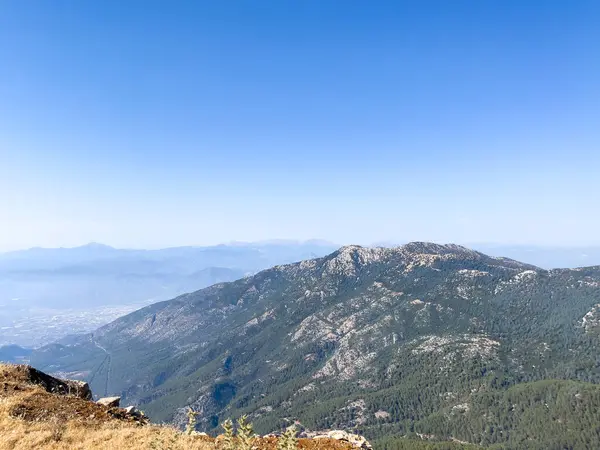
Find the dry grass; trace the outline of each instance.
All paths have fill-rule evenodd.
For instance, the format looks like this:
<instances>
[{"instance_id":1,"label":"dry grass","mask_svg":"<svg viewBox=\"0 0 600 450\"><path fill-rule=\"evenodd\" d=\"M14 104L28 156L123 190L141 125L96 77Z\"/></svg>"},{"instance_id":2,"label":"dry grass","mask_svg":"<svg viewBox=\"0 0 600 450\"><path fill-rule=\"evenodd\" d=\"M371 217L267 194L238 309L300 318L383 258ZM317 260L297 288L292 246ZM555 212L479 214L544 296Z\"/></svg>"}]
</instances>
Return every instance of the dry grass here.
<instances>
[{"instance_id":1,"label":"dry grass","mask_svg":"<svg viewBox=\"0 0 600 450\"><path fill-rule=\"evenodd\" d=\"M121 408L109 408L75 397L48 393L43 387L32 384L27 378L26 370L21 366L0 364L0 450L64 449L75 450L118 450L122 449L167 450L218 450L220 440L204 436L187 435L173 428L140 423L125 415ZM347 450L353 448L346 443L330 440L299 439L298 448L310 450ZM258 450L275 450L277 446L277 438L260 438L253 443Z\"/></svg>"},{"instance_id":2,"label":"dry grass","mask_svg":"<svg viewBox=\"0 0 600 450\"><path fill-rule=\"evenodd\" d=\"M185 435L169 428L152 426L142 427L133 427L112 422L91 428L81 423L67 422L31 422L6 417L5 411L0 411L0 450L61 449L85 450L89 449L108 450L133 449L195 449L202 450L215 448L213 443L204 441L200 438Z\"/></svg>"},{"instance_id":3,"label":"dry grass","mask_svg":"<svg viewBox=\"0 0 600 450\"><path fill-rule=\"evenodd\" d=\"M25 370L23 369L27 366L8 364L4 363L0 363L0 382L20 382L24 383L28 381Z\"/></svg>"}]
</instances>

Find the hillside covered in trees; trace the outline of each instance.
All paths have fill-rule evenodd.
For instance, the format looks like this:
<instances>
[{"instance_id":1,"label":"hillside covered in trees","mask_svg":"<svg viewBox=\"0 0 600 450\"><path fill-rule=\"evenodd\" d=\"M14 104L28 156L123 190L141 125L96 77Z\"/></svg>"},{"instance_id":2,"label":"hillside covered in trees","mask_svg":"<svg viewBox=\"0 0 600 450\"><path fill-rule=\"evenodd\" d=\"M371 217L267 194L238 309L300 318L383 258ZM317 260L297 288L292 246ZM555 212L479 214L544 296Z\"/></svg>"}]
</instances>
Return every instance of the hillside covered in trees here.
<instances>
[{"instance_id":1,"label":"hillside covered in trees","mask_svg":"<svg viewBox=\"0 0 600 450\"><path fill-rule=\"evenodd\" d=\"M87 380L99 395L117 394L140 407L156 420L184 424L187 406L199 412L198 430L216 432L225 418L247 414L261 434L279 429L295 419L312 431L337 428L354 430L386 449L415 448L450 448L463 445L504 448L600 448L599 385L600 268L545 270L513 260L491 257L459 246L413 243L397 248L345 247L326 257L273 268L234 282L220 284L139 310L85 336L70 338L32 353L32 363L45 370Z\"/></svg>"}]
</instances>

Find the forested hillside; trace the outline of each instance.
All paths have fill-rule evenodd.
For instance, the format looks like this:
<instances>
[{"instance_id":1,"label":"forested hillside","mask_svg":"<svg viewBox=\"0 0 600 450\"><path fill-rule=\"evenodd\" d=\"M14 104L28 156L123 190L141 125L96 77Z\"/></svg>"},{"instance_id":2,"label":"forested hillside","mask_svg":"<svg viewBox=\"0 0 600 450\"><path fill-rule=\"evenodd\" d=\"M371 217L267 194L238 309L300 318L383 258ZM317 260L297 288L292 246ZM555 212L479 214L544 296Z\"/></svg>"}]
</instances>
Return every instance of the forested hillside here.
<instances>
[{"instance_id":1,"label":"forested hillside","mask_svg":"<svg viewBox=\"0 0 600 450\"><path fill-rule=\"evenodd\" d=\"M346 247L326 257L273 268L235 282L221 284L137 311L87 336L49 346L32 354L32 363L44 369L87 379L98 394L121 394L130 403L141 405L155 420L183 422L187 405L199 412L199 429L213 431L224 418L248 414L259 432L275 431L296 418L308 429L342 428L355 430L373 440L385 438L381 448L408 448L409 441L450 441L507 448L592 448L584 445L600 445L598 408L600 297L600 268L545 270L509 259L495 258L458 246L412 243L395 249Z\"/></svg>"}]
</instances>

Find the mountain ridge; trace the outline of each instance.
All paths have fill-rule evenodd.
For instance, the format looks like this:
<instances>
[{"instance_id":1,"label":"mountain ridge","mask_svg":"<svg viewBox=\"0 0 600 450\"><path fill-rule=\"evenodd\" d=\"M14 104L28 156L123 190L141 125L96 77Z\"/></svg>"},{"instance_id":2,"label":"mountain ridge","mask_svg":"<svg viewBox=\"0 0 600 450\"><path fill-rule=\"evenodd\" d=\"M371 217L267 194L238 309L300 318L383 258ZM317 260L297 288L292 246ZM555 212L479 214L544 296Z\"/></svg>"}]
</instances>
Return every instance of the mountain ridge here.
<instances>
[{"instance_id":1,"label":"mountain ridge","mask_svg":"<svg viewBox=\"0 0 600 450\"><path fill-rule=\"evenodd\" d=\"M197 248L189 247L160 250L122 250L93 245L71 249L41 249L0 255L0 345L15 344L30 347L37 347L54 341L69 333L90 331L123 315L155 301L169 299L183 293L194 291L221 281L231 281L278 263L285 263L328 254L336 248L309 242L293 244L255 244L235 247L227 246Z\"/></svg>"},{"instance_id":2,"label":"mountain ridge","mask_svg":"<svg viewBox=\"0 0 600 450\"><path fill-rule=\"evenodd\" d=\"M309 423L312 428L353 427L373 439L383 427L399 435L408 431L407 417L416 418L413 427L426 427L434 411L475 400L473 392L499 385L556 378L597 381L600 374L592 367L582 372L579 366L590 358L596 338L599 268L550 271L509 259L495 258L460 246L416 242L390 249L346 246L322 258L276 266L240 280L219 284L138 310L72 343L58 343L34 353L31 360L42 368L83 376L101 393L118 393L164 420L181 422L186 404L201 412L199 424L209 431L226 415L251 414L260 430L276 429L279 418L291 415ZM418 394L425 401L417 408L408 406ZM479 444L490 436L482 436L478 442L470 435L467 441ZM447 390L455 397L444 397Z\"/></svg>"}]
</instances>

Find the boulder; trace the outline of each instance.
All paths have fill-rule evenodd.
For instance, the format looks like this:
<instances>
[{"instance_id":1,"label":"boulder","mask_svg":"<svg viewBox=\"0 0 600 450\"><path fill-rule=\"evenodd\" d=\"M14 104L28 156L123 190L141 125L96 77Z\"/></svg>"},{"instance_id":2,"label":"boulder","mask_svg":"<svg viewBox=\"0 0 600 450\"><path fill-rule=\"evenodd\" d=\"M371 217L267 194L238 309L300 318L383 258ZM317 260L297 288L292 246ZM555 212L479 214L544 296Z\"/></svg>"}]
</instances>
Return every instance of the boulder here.
<instances>
[{"instance_id":1,"label":"boulder","mask_svg":"<svg viewBox=\"0 0 600 450\"><path fill-rule=\"evenodd\" d=\"M129 406L125 408L124 408L126 413L131 416L138 418L142 418L146 417L144 413L136 408L135 406Z\"/></svg>"},{"instance_id":2,"label":"boulder","mask_svg":"<svg viewBox=\"0 0 600 450\"><path fill-rule=\"evenodd\" d=\"M134 406L129 406L125 408L126 413L130 415L138 417L144 415Z\"/></svg>"},{"instance_id":3,"label":"boulder","mask_svg":"<svg viewBox=\"0 0 600 450\"><path fill-rule=\"evenodd\" d=\"M354 434L341 430L333 430L321 435L314 436L314 439L332 439L347 442L356 448L365 449L372 449L371 444L362 436Z\"/></svg>"},{"instance_id":4,"label":"boulder","mask_svg":"<svg viewBox=\"0 0 600 450\"><path fill-rule=\"evenodd\" d=\"M97 403L108 407L119 407L121 398L116 396L114 397L108 397L102 398L97 401Z\"/></svg>"},{"instance_id":5,"label":"boulder","mask_svg":"<svg viewBox=\"0 0 600 450\"><path fill-rule=\"evenodd\" d=\"M92 392L89 386L86 382L78 380L62 380L67 384L69 388L69 394L74 395L80 398L87 400L92 400L93 398Z\"/></svg>"}]
</instances>

